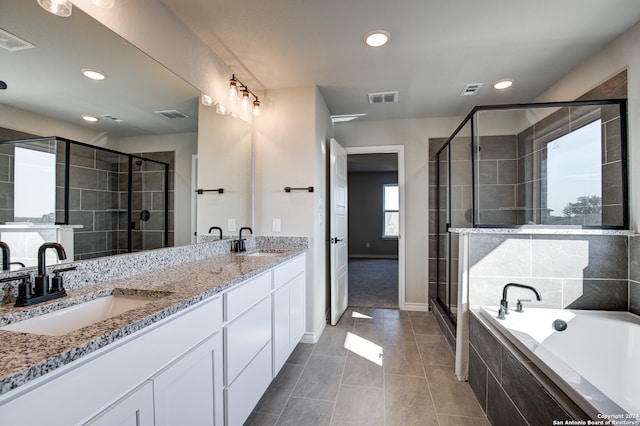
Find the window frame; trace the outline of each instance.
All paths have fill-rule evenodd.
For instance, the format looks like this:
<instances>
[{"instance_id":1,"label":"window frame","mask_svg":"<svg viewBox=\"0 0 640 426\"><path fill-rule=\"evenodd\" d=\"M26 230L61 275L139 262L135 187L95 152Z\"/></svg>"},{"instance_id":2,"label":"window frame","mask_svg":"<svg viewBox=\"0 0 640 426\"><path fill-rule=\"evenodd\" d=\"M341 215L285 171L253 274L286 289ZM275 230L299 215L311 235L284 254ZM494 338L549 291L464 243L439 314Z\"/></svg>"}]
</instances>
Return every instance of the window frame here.
<instances>
[{"instance_id":1,"label":"window frame","mask_svg":"<svg viewBox=\"0 0 640 426\"><path fill-rule=\"evenodd\" d=\"M398 183L391 183L387 184L383 184L382 189L383 194L382 195L382 240L391 240L399 238L399 234L400 228L398 223L398 235L388 235L386 232L386 219L387 213L396 213L398 217L398 221L399 223L400 217L399 210L400 202L400 198L399 187ZM386 204L387 190L388 187L393 187L397 188L398 195L397 200L398 209L386 209L387 203Z\"/></svg>"}]
</instances>

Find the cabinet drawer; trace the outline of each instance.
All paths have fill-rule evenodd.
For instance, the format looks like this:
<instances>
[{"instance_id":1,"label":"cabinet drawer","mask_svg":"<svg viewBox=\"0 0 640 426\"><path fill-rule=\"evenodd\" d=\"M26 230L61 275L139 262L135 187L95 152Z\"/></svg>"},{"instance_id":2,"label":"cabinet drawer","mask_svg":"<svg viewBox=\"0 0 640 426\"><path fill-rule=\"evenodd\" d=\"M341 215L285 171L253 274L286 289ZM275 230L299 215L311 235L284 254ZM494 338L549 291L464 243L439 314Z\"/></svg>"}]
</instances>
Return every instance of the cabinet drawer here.
<instances>
[{"instance_id":1,"label":"cabinet drawer","mask_svg":"<svg viewBox=\"0 0 640 426\"><path fill-rule=\"evenodd\" d=\"M232 385L225 390L226 420L226 425L242 425L248 417L255 406L269 385L272 379L271 371L271 345L266 345Z\"/></svg>"},{"instance_id":2,"label":"cabinet drawer","mask_svg":"<svg viewBox=\"0 0 640 426\"><path fill-rule=\"evenodd\" d=\"M265 297L262 301L236 319L224 329L226 370L225 373L225 384L228 385L233 382L238 375L271 339L271 302L270 297Z\"/></svg>"},{"instance_id":3,"label":"cabinet drawer","mask_svg":"<svg viewBox=\"0 0 640 426\"><path fill-rule=\"evenodd\" d=\"M271 289L271 272L268 272L251 279L224 293L225 313L224 321L231 321L247 309L253 305L269 293Z\"/></svg>"},{"instance_id":4,"label":"cabinet drawer","mask_svg":"<svg viewBox=\"0 0 640 426\"><path fill-rule=\"evenodd\" d=\"M274 271L274 288L277 288L282 285L286 283L299 274L305 271L305 256L301 255L293 259L288 262L277 267Z\"/></svg>"}]
</instances>

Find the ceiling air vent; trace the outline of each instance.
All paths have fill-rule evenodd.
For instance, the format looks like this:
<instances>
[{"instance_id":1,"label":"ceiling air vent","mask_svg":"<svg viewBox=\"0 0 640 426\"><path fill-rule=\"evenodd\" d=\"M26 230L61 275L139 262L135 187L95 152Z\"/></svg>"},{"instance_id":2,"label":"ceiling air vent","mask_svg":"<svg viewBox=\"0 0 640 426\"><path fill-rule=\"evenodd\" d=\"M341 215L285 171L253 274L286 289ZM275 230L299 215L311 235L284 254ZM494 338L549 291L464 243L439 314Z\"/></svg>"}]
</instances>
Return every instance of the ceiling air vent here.
<instances>
[{"instance_id":1,"label":"ceiling air vent","mask_svg":"<svg viewBox=\"0 0 640 426\"><path fill-rule=\"evenodd\" d=\"M189 118L190 116L178 110L165 110L163 111L155 111L155 113L160 115L168 119L174 119Z\"/></svg>"},{"instance_id":2,"label":"ceiling air vent","mask_svg":"<svg viewBox=\"0 0 640 426\"><path fill-rule=\"evenodd\" d=\"M124 123L125 121L111 114L102 114L101 117L119 123Z\"/></svg>"},{"instance_id":3,"label":"ceiling air vent","mask_svg":"<svg viewBox=\"0 0 640 426\"><path fill-rule=\"evenodd\" d=\"M476 94L481 87L482 87L483 83L469 83L471 84L466 84L460 94L460 96L472 96Z\"/></svg>"},{"instance_id":4,"label":"ceiling air vent","mask_svg":"<svg viewBox=\"0 0 640 426\"><path fill-rule=\"evenodd\" d=\"M0 47L6 50L11 51L16 51L28 49L36 47L32 44L4 30L0 29Z\"/></svg>"},{"instance_id":5,"label":"ceiling air vent","mask_svg":"<svg viewBox=\"0 0 640 426\"><path fill-rule=\"evenodd\" d=\"M395 91L393 92L388 92L372 93L368 94L368 99L370 104L393 103L398 102L399 92Z\"/></svg>"}]
</instances>

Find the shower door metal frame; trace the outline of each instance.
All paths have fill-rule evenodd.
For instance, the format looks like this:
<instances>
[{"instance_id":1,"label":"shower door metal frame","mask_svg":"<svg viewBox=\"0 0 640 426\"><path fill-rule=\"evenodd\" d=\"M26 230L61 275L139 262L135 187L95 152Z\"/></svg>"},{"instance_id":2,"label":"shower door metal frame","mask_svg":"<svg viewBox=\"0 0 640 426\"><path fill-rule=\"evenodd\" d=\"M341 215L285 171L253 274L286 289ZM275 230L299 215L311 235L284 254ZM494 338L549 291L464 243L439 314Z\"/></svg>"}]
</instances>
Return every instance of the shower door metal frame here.
<instances>
[{"instance_id":1,"label":"shower door metal frame","mask_svg":"<svg viewBox=\"0 0 640 426\"><path fill-rule=\"evenodd\" d=\"M620 114L620 132L622 191L622 224L609 226L583 225L583 229L604 229L625 230L629 229L629 187L628 164L628 118L627 99L610 99L606 100L592 100L561 102L553 102L475 106L466 116L436 153L436 192L435 196L436 210L436 233L438 240L436 247L436 300L454 325L456 324L456 319L451 310L451 234L450 230L452 221L451 188L451 143L461 130L470 122L471 126L471 181L472 189L471 193L472 205L471 223L473 228L519 228L521 225L485 225L479 224L479 214L476 181L476 154L479 146L476 140L479 136L476 128L477 122L475 118L478 112L536 108L555 108L604 105L618 105ZM447 298L449 303L441 299L439 290L441 266L440 221L441 208L440 199L441 176L440 171L440 155L445 149L449 150L447 158L447 194L446 219L445 223L447 236L446 253L445 261L446 267L445 284L447 288ZM561 229L561 225L556 226Z\"/></svg>"}]
</instances>

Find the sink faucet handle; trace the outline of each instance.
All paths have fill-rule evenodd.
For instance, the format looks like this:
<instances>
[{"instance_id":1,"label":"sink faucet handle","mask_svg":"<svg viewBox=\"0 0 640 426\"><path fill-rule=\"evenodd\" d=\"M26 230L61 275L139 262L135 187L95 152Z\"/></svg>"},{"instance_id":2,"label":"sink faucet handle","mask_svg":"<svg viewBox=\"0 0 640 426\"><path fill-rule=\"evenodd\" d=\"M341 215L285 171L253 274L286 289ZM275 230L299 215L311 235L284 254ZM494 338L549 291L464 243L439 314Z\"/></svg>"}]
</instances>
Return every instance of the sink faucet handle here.
<instances>
[{"instance_id":1,"label":"sink faucet handle","mask_svg":"<svg viewBox=\"0 0 640 426\"><path fill-rule=\"evenodd\" d=\"M515 311L520 313L524 312L523 310L523 306L522 302L530 302L533 300L529 299L517 299L517 303Z\"/></svg>"}]
</instances>

